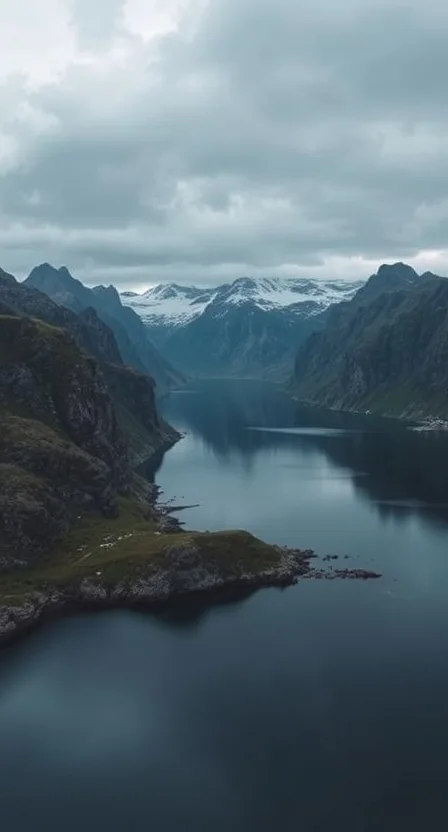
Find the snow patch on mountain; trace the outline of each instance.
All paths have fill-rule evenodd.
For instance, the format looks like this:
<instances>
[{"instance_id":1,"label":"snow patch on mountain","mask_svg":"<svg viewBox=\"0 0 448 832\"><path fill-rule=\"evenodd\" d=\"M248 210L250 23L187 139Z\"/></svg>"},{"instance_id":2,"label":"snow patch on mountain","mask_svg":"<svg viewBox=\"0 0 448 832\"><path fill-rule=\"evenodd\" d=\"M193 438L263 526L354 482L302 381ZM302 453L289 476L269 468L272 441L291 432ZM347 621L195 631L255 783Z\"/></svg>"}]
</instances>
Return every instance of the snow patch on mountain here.
<instances>
[{"instance_id":1,"label":"snow patch on mountain","mask_svg":"<svg viewBox=\"0 0 448 832\"><path fill-rule=\"evenodd\" d=\"M175 284L160 284L149 289L141 295L130 295L130 293L123 293L121 297L123 305L132 307L147 325L168 326L176 326L185 325L195 318L201 315L204 310L213 299L217 291L216 289L211 290L188 286L183 286Z\"/></svg>"},{"instance_id":2,"label":"snow patch on mountain","mask_svg":"<svg viewBox=\"0 0 448 832\"><path fill-rule=\"evenodd\" d=\"M315 280L279 278L239 278L232 283L208 289L177 284L160 284L149 289L141 295L128 292L122 293L121 298L123 305L132 307L148 326L176 327L184 326L201 315L210 304L222 306L240 306L250 304L265 311L276 310L284 310L303 318L312 316L322 312L333 303L350 300L363 283L356 283L338 280L324 282Z\"/></svg>"}]
</instances>

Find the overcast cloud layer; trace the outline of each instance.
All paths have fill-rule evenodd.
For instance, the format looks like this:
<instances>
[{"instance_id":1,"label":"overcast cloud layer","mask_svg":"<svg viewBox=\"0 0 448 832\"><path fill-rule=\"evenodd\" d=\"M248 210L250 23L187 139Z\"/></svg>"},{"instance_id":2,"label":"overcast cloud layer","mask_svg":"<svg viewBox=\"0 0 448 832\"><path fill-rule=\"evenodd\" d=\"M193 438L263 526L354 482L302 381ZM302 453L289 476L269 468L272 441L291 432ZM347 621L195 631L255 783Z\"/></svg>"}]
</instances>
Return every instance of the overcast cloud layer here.
<instances>
[{"instance_id":1,"label":"overcast cloud layer","mask_svg":"<svg viewBox=\"0 0 448 832\"><path fill-rule=\"evenodd\" d=\"M247 274L281 274L338 277L368 276L381 262L403 259L422 269L448 274L448 4L432 0L261 0L0 0L0 265L21 277L42 260L66 264L80 278L138 288L164 280L211 283Z\"/></svg>"}]
</instances>

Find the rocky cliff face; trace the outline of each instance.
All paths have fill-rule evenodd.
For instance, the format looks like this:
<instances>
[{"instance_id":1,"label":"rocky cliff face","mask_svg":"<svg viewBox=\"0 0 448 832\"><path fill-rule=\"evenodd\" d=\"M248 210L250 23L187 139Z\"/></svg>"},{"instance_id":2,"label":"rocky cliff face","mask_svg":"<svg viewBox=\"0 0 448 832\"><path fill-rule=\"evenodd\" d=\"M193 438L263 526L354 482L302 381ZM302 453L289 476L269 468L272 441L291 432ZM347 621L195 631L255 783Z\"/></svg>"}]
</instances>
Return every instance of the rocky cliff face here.
<instances>
[{"instance_id":1,"label":"rocky cliff face","mask_svg":"<svg viewBox=\"0 0 448 832\"><path fill-rule=\"evenodd\" d=\"M77 314L65 307L59 306L44 293L30 286L18 283L12 276L0 273L0 314L30 316L68 331L80 348L97 359L113 398L119 422L126 435L131 450L141 461L161 445L175 441L176 435L168 426L159 422L152 378L124 364L113 332L101 319L93 308L89 307Z\"/></svg>"},{"instance_id":2,"label":"rocky cliff face","mask_svg":"<svg viewBox=\"0 0 448 832\"><path fill-rule=\"evenodd\" d=\"M67 333L37 320L12 316L0 316L0 462L2 466L0 497L0 549L9 547L20 561L45 547L66 530L73 512L83 507L91 508L109 516L117 513L117 494L128 489L131 477L127 445L119 428L113 404L104 378L96 361L80 351Z\"/></svg>"},{"instance_id":3,"label":"rocky cliff face","mask_svg":"<svg viewBox=\"0 0 448 832\"><path fill-rule=\"evenodd\" d=\"M81 317L58 306L41 293L18 284L3 272L0 276L0 569L22 566L51 549L72 527L79 515L89 514L112 518L119 514L119 496L129 494L134 482L132 463L147 456L163 444L175 441L177 434L158 419L153 382L149 377L123 365L113 334L91 309L83 310Z\"/></svg>"},{"instance_id":4,"label":"rocky cliff face","mask_svg":"<svg viewBox=\"0 0 448 832\"><path fill-rule=\"evenodd\" d=\"M394 267L384 267L369 281L367 294L362 290L354 300L334 310L324 331L311 337L297 355L293 388L299 398L330 407L352 410L370 410L393 415L416 417L448 415L448 280L429 274L414 278L415 273L399 264ZM387 269L392 278L390 291L383 291Z\"/></svg>"}]
</instances>

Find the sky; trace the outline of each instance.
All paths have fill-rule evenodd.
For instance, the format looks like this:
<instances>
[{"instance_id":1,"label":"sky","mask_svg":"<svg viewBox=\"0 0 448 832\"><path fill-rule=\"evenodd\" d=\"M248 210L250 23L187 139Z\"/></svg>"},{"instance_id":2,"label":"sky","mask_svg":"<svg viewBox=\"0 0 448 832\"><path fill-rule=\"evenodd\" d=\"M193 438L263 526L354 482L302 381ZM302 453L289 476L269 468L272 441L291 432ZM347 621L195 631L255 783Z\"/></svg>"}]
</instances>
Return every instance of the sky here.
<instances>
[{"instance_id":1,"label":"sky","mask_svg":"<svg viewBox=\"0 0 448 832\"><path fill-rule=\"evenodd\" d=\"M245 275L362 278L374 272L380 263L404 260L416 268L448 275L448 4L435 0L192 0L0 0L0 266L22 278L40 261L63 264L87 283L109 283L138 290L154 283L172 281L210 285Z\"/></svg>"}]
</instances>

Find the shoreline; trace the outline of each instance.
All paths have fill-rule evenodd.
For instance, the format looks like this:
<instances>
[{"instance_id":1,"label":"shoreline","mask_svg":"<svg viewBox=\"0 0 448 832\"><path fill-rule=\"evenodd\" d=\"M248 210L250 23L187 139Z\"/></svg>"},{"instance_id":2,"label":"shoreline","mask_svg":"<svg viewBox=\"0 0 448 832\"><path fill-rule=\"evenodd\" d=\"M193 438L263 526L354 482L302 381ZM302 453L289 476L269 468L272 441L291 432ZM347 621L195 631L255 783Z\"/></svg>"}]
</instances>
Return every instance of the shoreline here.
<instances>
[{"instance_id":1,"label":"shoreline","mask_svg":"<svg viewBox=\"0 0 448 832\"><path fill-rule=\"evenodd\" d=\"M78 583L61 587L50 585L29 593L20 602L0 605L0 646L7 645L49 620L78 612L90 612L117 609L144 609L150 612L164 604L188 596L212 599L224 591L248 590L255 591L264 587L284 587L291 586L308 573L310 560L314 555L311 551L287 550L270 546L278 555L277 561L260 568L246 568L243 561L221 569L215 564L202 562L201 551L193 545L175 541L177 534L172 532L173 544L166 549L163 560L156 564L148 562L142 570L113 582L99 574L82 577ZM230 533L234 535L248 533Z\"/></svg>"},{"instance_id":2,"label":"shoreline","mask_svg":"<svg viewBox=\"0 0 448 832\"><path fill-rule=\"evenodd\" d=\"M263 588L292 586L302 578L323 579L369 579L382 577L377 573L361 569L335 569L323 566L312 568L311 561L318 556L312 550L301 550L267 544L247 532L238 530L211 532L184 531L182 522L173 514L187 507L161 502L162 488L141 478L139 499L124 500L119 518L79 528L75 536L50 557L25 570L0 575L0 647L7 646L50 620L79 612L98 612L115 609L137 609L152 612L179 599L197 598L215 605L225 593L251 593ZM176 438L166 450L184 437L176 432Z\"/></svg>"},{"instance_id":3,"label":"shoreline","mask_svg":"<svg viewBox=\"0 0 448 832\"><path fill-rule=\"evenodd\" d=\"M405 427L416 432L433 431L443 432L448 430L448 421L439 416L433 416L413 415L406 412L398 413L394 413L378 410L362 410L334 405L333 406L315 401L303 399L287 391L293 401L307 409L325 411L329 413L337 413L346 414L350 416L357 416L381 419L404 423Z\"/></svg>"},{"instance_id":4,"label":"shoreline","mask_svg":"<svg viewBox=\"0 0 448 832\"><path fill-rule=\"evenodd\" d=\"M50 621L77 614L125 609L153 613L187 599L196 600L202 604L218 605L234 594L242 593L248 595L264 588L284 589L296 584L301 580L368 580L381 578L380 574L370 570L358 569L344 569L312 568L311 560L318 556L310 550L296 550L271 547L279 553L278 562L264 568L245 571L243 567L233 573L226 570L212 569L200 563L200 552L188 546L174 544L167 553L166 563L155 568L151 567L142 573L119 580L115 584L104 581L100 575L83 577L77 586L58 587L51 585L31 593L20 602L0 606L0 648L6 648Z\"/></svg>"}]
</instances>

